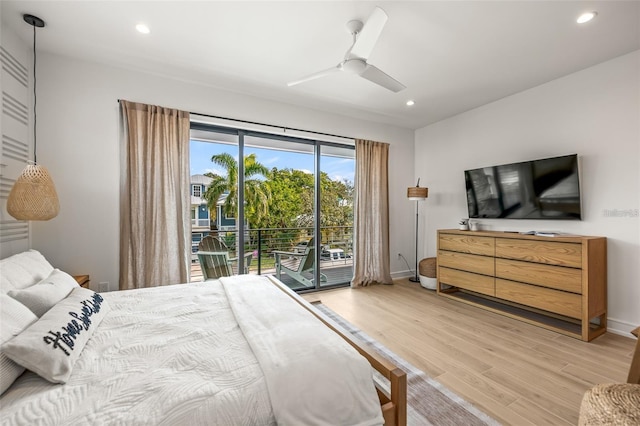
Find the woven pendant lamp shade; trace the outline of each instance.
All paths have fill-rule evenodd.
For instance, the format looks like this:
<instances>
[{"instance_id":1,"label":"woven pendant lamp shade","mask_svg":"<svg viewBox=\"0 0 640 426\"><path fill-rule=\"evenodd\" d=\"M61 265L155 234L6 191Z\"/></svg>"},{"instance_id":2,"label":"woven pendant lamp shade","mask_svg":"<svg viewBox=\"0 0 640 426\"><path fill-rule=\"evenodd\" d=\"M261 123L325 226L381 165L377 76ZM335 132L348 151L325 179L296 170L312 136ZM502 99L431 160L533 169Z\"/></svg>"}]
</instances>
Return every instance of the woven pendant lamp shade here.
<instances>
[{"instance_id":1,"label":"woven pendant lamp shade","mask_svg":"<svg viewBox=\"0 0 640 426\"><path fill-rule=\"evenodd\" d=\"M59 212L59 203L57 193L52 179L45 167L38 165L27 165L16 181L11 190L7 202L7 210L10 215L19 220L38 220L43 221L51 219L57 216Z\"/></svg>"}]
</instances>

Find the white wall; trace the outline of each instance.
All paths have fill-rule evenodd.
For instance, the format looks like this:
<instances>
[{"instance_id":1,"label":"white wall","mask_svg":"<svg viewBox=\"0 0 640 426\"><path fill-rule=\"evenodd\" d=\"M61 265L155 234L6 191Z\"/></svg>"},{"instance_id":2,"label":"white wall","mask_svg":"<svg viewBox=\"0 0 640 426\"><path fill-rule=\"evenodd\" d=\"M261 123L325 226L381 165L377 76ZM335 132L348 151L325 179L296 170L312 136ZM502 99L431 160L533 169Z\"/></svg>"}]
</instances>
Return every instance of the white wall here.
<instances>
[{"instance_id":1,"label":"white wall","mask_svg":"<svg viewBox=\"0 0 640 426\"><path fill-rule=\"evenodd\" d=\"M59 216L48 222L33 224L33 248L40 250L55 266L74 274L87 273L91 275L92 287L97 289L99 282L109 281L111 290L118 288L119 227L119 155L118 98L202 113L380 141L390 143L390 188L402 188L391 192L391 252L412 253L412 229L405 225L412 217L404 191L413 179L413 131L264 100L191 83L72 59L49 54L40 54L38 58L38 159L52 174L59 194L61 207ZM407 270L404 264L392 255L391 271Z\"/></svg>"},{"instance_id":2,"label":"white wall","mask_svg":"<svg viewBox=\"0 0 640 426\"><path fill-rule=\"evenodd\" d=\"M430 196L425 210L427 231L421 252L433 256L436 252L436 229L457 227L458 219L468 217L463 170L481 167L575 153L579 155L583 214L583 221L481 220L482 229L501 230L554 230L586 235L605 236L608 240L608 314L610 330L626 333L640 323L640 230L638 212L640 203L640 51L632 53L578 72L423 128L416 131L416 176L422 176L426 185L430 187ZM606 210L628 211L629 216L610 216Z\"/></svg>"}]
</instances>

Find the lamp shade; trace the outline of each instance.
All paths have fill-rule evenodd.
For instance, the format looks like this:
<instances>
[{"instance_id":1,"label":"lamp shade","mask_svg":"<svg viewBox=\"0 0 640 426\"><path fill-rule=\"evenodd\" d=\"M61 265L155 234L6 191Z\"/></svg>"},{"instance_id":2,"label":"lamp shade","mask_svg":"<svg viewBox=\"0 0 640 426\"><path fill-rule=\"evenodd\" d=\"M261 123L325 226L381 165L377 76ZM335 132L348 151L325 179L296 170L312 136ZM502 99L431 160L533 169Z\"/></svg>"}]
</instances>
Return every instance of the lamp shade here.
<instances>
[{"instance_id":1,"label":"lamp shade","mask_svg":"<svg viewBox=\"0 0 640 426\"><path fill-rule=\"evenodd\" d=\"M407 190L407 197L411 200L415 200L417 201L426 199L428 196L428 189L429 188L416 186L417 187L409 187Z\"/></svg>"},{"instance_id":2,"label":"lamp shade","mask_svg":"<svg viewBox=\"0 0 640 426\"><path fill-rule=\"evenodd\" d=\"M18 178L10 191L7 203L7 211L13 217L19 220L38 220L43 221L51 219L57 216L59 212L59 203L57 193L52 179L45 167L38 165L27 165Z\"/></svg>"}]
</instances>

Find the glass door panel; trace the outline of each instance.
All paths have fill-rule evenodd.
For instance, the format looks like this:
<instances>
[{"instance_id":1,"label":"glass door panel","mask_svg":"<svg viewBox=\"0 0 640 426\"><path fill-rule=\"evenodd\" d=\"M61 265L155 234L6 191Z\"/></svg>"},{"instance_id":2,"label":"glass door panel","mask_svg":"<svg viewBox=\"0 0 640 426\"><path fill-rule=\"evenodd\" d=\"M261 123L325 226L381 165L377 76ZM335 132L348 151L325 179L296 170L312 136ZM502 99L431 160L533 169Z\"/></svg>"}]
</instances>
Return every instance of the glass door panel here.
<instances>
[{"instance_id":1,"label":"glass door panel","mask_svg":"<svg viewBox=\"0 0 640 426\"><path fill-rule=\"evenodd\" d=\"M354 149L329 145L320 145L320 233L322 237L322 248L320 260L320 271L323 278L320 282L320 287L348 284L353 276L353 224L355 157Z\"/></svg>"},{"instance_id":2,"label":"glass door panel","mask_svg":"<svg viewBox=\"0 0 640 426\"><path fill-rule=\"evenodd\" d=\"M245 250L253 253L251 270L261 274L274 274L289 287L297 291L315 289L315 268L316 260L314 239L315 231L315 193L314 188L315 178L314 143L264 135L246 135L244 139L245 175L245 205L246 229Z\"/></svg>"},{"instance_id":3,"label":"glass door panel","mask_svg":"<svg viewBox=\"0 0 640 426\"><path fill-rule=\"evenodd\" d=\"M212 264L224 259L224 255L202 254L198 257L199 245L203 238L211 236L219 240L230 259L237 259L237 240L238 226L236 222L237 214L237 184L239 141L238 132L230 133L195 128L192 124L190 139L190 171L191 223L192 227L191 282L202 281L206 278L215 278L217 268L206 273L207 262ZM238 262L236 261L231 264L233 273L238 273ZM210 253L222 252L222 250L211 251L213 246L206 250Z\"/></svg>"}]
</instances>

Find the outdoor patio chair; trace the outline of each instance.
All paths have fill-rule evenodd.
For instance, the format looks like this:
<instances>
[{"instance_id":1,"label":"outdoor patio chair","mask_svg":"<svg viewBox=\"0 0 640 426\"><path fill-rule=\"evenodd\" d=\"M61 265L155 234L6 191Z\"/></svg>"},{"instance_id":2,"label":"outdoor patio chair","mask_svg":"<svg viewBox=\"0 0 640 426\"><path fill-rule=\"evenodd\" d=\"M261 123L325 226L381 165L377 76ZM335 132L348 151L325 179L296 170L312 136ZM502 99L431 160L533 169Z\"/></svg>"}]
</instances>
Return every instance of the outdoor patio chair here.
<instances>
[{"instance_id":1,"label":"outdoor patio chair","mask_svg":"<svg viewBox=\"0 0 640 426\"><path fill-rule=\"evenodd\" d=\"M197 255L200 263L204 281L227 276L235 275L233 264L238 261L238 257L232 258L229 255L229 250L225 243L213 236L207 236L199 243ZM244 274L248 273L253 254L251 251L244 254Z\"/></svg>"},{"instance_id":2,"label":"outdoor patio chair","mask_svg":"<svg viewBox=\"0 0 640 426\"><path fill-rule=\"evenodd\" d=\"M233 275L232 267L228 252L220 252L198 251L197 255L203 275L203 281L205 281Z\"/></svg>"},{"instance_id":3,"label":"outdoor patio chair","mask_svg":"<svg viewBox=\"0 0 640 426\"><path fill-rule=\"evenodd\" d=\"M314 287L315 246L314 239L310 239L303 253L299 253L280 251L274 251L276 266L276 276L279 280L283 271L290 277L307 287ZM325 274L320 274L321 282L326 282L327 278Z\"/></svg>"}]
</instances>

